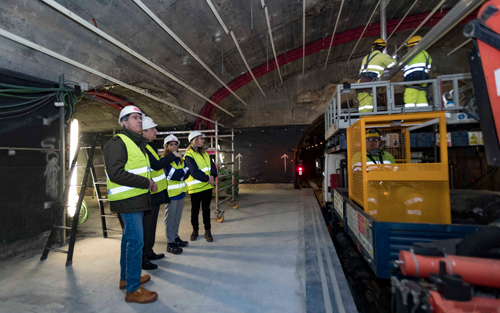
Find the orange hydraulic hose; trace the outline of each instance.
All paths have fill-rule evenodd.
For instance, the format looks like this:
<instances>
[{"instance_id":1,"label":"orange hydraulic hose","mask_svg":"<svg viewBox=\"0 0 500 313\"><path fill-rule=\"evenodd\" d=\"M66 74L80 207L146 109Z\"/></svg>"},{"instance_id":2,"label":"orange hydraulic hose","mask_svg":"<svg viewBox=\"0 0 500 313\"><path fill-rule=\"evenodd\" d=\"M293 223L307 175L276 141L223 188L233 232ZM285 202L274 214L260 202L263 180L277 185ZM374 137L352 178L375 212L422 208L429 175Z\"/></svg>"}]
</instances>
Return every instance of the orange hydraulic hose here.
<instances>
[{"instance_id":1,"label":"orange hydraulic hose","mask_svg":"<svg viewBox=\"0 0 500 313\"><path fill-rule=\"evenodd\" d=\"M430 273L439 274L439 265L440 261L445 261L447 272L449 274L459 274L465 282L476 285L500 288L500 260L466 257L450 255L446 257L440 257L426 256L414 254L408 251L399 251L400 267L402 273L407 276L413 276L417 277L428 278Z\"/></svg>"}]
</instances>

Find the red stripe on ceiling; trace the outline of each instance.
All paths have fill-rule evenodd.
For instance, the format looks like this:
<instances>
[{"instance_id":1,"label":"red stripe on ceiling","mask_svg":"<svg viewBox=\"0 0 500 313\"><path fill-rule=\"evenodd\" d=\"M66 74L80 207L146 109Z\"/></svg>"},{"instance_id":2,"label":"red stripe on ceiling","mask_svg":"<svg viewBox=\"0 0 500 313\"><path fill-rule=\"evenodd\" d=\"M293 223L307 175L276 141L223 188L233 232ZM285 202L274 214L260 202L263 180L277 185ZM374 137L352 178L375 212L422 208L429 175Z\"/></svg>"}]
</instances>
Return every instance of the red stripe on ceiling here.
<instances>
[{"instance_id":1,"label":"red stripe on ceiling","mask_svg":"<svg viewBox=\"0 0 500 313\"><path fill-rule=\"evenodd\" d=\"M355 28L336 34L331 47L358 40L365 26ZM426 18L429 12L418 14L406 17L399 27L396 32L414 29ZM330 48L331 35L322 39L306 44L305 49L306 56ZM281 67L291 62L303 58L303 46L277 56L278 62ZM252 77L246 72L232 81L227 85L234 91L235 91L252 81ZM267 67L267 62L252 69L254 76L257 78L275 70L276 66L274 58L269 61L269 70ZM217 104L231 94L224 86L209 98ZM363 38L380 36L380 23L374 23L367 28ZM442 12L434 14L425 25L425 27L431 27L435 25L447 14L449 10L443 10ZM199 115L212 119L216 107L207 101ZM202 119L198 118L194 129L208 129L212 124ZM386 22L387 29L387 33L391 33L402 19L394 19ZM477 12L473 12L472 14L462 20L460 24L464 24L476 17Z\"/></svg>"}]
</instances>

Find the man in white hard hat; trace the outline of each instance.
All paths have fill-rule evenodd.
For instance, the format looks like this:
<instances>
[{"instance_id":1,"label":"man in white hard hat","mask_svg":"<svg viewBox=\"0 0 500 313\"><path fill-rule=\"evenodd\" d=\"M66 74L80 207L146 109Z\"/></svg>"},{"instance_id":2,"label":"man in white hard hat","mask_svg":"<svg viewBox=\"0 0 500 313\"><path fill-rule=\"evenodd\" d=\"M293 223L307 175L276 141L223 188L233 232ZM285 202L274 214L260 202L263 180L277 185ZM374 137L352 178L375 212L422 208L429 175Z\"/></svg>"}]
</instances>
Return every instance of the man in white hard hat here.
<instances>
[{"instance_id":1,"label":"man in white hard hat","mask_svg":"<svg viewBox=\"0 0 500 313\"><path fill-rule=\"evenodd\" d=\"M146 149L153 171L151 173L152 178L158 186L158 190L151 193L151 211L144 212L143 224L144 236L144 243L142 269L149 270L155 269L159 266L149 261L161 259L165 256L163 253L157 254L153 251L158 217L160 205L169 203L167 187L167 181L164 168L176 160L180 160L181 155L178 151L160 159L155 141L157 132L156 125L152 118L145 116L142 123L143 135L148 141Z\"/></svg>"},{"instance_id":2,"label":"man in white hard hat","mask_svg":"<svg viewBox=\"0 0 500 313\"><path fill-rule=\"evenodd\" d=\"M143 240L143 227L142 223L144 212L150 210L150 191L155 192L158 185L151 179L150 164L146 151L147 139L142 136L142 120L144 115L138 107L130 105L122 109L119 116L119 124L123 126L121 132L113 137L106 145L104 149L105 163L105 170L107 178L108 197L111 210L120 214L124 223L124 229L122 237L120 263L121 271L119 289L126 289L125 302L150 303L158 299L157 293L144 289L141 285L152 279L150 275L141 275Z\"/></svg>"}]
</instances>

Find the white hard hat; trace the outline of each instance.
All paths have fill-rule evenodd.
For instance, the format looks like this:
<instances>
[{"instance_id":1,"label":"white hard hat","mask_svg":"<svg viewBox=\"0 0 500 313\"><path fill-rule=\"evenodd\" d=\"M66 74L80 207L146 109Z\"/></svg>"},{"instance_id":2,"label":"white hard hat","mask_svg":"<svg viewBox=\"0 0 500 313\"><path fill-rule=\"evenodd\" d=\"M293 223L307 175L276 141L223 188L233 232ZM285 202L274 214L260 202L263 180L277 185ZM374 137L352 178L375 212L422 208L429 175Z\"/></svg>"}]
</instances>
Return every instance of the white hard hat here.
<instances>
[{"instance_id":1,"label":"white hard hat","mask_svg":"<svg viewBox=\"0 0 500 313\"><path fill-rule=\"evenodd\" d=\"M139 108L135 106L131 105L124 107L120 112L119 119L119 123L122 127L123 126L121 120L124 116L134 113L138 113L142 115L143 119L145 116Z\"/></svg>"},{"instance_id":2,"label":"white hard hat","mask_svg":"<svg viewBox=\"0 0 500 313\"><path fill-rule=\"evenodd\" d=\"M202 138L206 137L199 131L193 131L189 134L188 139L190 143L195 137L201 136L200 135L204 137Z\"/></svg>"},{"instance_id":3,"label":"white hard hat","mask_svg":"<svg viewBox=\"0 0 500 313\"><path fill-rule=\"evenodd\" d=\"M142 129L145 130L158 126L159 125L155 123L152 118L148 117L149 116L144 116L143 118L142 125Z\"/></svg>"},{"instance_id":4,"label":"white hard hat","mask_svg":"<svg viewBox=\"0 0 500 313\"><path fill-rule=\"evenodd\" d=\"M179 145L180 143L180 142L178 138L174 135L170 134L172 135L168 135L164 140L164 146L165 146L170 142L174 141L178 143Z\"/></svg>"}]
</instances>

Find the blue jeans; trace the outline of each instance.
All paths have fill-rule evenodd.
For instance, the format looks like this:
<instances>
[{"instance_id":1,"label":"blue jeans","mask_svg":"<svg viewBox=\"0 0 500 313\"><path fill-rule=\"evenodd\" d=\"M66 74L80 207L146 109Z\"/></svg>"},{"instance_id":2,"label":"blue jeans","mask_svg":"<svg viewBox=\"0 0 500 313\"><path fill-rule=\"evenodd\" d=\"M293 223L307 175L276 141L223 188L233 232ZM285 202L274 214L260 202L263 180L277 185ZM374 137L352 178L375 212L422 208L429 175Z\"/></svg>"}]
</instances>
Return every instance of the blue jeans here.
<instances>
[{"instance_id":1,"label":"blue jeans","mask_svg":"<svg viewBox=\"0 0 500 313\"><path fill-rule=\"evenodd\" d=\"M124 230L122 238L120 263L121 269L120 280L126 280L126 288L127 292L135 292L140 286L140 278L142 270L143 238L143 212L138 212L134 213L121 213L121 216L124 222Z\"/></svg>"}]
</instances>

